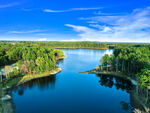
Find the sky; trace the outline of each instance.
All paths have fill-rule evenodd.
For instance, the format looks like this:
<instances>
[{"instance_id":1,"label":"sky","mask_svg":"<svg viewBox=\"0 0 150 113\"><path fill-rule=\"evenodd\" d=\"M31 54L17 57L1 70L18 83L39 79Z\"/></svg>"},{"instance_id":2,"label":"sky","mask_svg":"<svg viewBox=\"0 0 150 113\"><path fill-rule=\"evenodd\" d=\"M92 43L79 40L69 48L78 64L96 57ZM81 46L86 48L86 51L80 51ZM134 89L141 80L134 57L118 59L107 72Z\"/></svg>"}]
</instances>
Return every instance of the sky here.
<instances>
[{"instance_id":1,"label":"sky","mask_svg":"<svg viewBox=\"0 0 150 113\"><path fill-rule=\"evenodd\" d=\"M0 40L8 40L31 41L89 41L110 42L143 42L150 43L150 0L0 0Z\"/></svg>"}]
</instances>

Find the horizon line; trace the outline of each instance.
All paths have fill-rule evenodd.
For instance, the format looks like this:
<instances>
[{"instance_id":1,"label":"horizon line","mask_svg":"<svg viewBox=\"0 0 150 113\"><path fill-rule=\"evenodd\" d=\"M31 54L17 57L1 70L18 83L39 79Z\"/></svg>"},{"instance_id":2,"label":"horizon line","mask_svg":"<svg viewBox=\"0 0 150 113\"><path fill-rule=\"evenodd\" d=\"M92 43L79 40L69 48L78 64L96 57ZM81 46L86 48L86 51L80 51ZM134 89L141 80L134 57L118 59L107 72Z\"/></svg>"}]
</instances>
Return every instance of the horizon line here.
<instances>
[{"instance_id":1,"label":"horizon line","mask_svg":"<svg viewBox=\"0 0 150 113\"><path fill-rule=\"evenodd\" d=\"M0 42L93 42L106 43L129 43L142 44L150 44L150 42L110 42L112 41L108 42L92 41L41 41L35 40L37 41L25 40L0 40Z\"/></svg>"}]
</instances>

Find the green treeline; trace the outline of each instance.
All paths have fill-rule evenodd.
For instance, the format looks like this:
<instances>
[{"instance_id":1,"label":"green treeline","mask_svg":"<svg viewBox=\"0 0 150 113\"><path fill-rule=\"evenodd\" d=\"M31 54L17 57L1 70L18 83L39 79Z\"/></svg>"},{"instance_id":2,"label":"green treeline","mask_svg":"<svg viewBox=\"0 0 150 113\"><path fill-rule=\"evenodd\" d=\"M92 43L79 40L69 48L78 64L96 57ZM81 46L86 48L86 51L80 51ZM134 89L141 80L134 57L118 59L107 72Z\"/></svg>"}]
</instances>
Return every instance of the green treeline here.
<instances>
[{"instance_id":1,"label":"green treeline","mask_svg":"<svg viewBox=\"0 0 150 113\"><path fill-rule=\"evenodd\" d=\"M137 78L142 86L145 86L150 85L150 46L134 47L133 46L129 47L119 47L119 46L115 48L114 51L113 55L110 56L106 54L102 59L101 62L104 67L108 68L110 66L111 71L115 71L117 72L119 71L132 77Z\"/></svg>"},{"instance_id":2,"label":"green treeline","mask_svg":"<svg viewBox=\"0 0 150 113\"><path fill-rule=\"evenodd\" d=\"M9 77L14 76L15 76L19 74L20 76L20 74L24 75L28 73L33 74L35 74L43 72L52 70L56 68L56 59L60 57L64 56L64 55L63 51L55 49L48 48L40 46L27 45L23 44L16 45L4 44L4 47L0 49L0 66L3 66L14 63L16 64L18 69L15 68L12 72L5 76Z\"/></svg>"},{"instance_id":3,"label":"green treeline","mask_svg":"<svg viewBox=\"0 0 150 113\"><path fill-rule=\"evenodd\" d=\"M8 43L6 43L0 42L0 66L8 65L9 63L9 61L7 53L13 46L12 44Z\"/></svg>"},{"instance_id":4,"label":"green treeline","mask_svg":"<svg viewBox=\"0 0 150 113\"><path fill-rule=\"evenodd\" d=\"M99 49L107 49L108 48L107 44L103 43L95 42L81 41L83 42L32 42L32 44L44 46L56 48L84 48Z\"/></svg>"},{"instance_id":5,"label":"green treeline","mask_svg":"<svg viewBox=\"0 0 150 113\"><path fill-rule=\"evenodd\" d=\"M28 45L32 46L30 45L39 46L45 47L58 48L81 48L96 49L105 49L109 48L124 47L145 47L150 46L149 44L143 43L114 43L104 42L100 42L84 41L71 42L67 42L51 41L40 42L38 41L3 41L0 43L5 43L9 44L8 43L12 46L12 44L15 45L15 46L21 44Z\"/></svg>"}]
</instances>

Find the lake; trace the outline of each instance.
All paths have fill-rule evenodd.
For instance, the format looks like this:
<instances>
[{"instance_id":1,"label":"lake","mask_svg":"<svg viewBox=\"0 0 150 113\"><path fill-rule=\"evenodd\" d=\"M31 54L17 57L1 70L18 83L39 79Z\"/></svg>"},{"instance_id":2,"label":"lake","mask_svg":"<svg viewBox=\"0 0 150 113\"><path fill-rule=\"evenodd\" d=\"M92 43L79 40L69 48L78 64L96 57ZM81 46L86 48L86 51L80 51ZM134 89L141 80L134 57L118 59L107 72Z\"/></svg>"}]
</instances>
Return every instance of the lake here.
<instances>
[{"instance_id":1,"label":"lake","mask_svg":"<svg viewBox=\"0 0 150 113\"><path fill-rule=\"evenodd\" d=\"M131 97L130 93L127 93L131 86L128 81L124 81L118 78L114 78L109 76L105 76L92 74L80 74L77 72L82 72L90 70L95 68L99 63L100 65L100 60L105 53L110 54L114 51L110 49L106 50L82 49L62 49L67 57L58 63L58 66L64 70L56 75L55 75L31 81L17 88L12 91L13 101L15 108L15 113L130 113L132 108L131 104Z\"/></svg>"}]
</instances>

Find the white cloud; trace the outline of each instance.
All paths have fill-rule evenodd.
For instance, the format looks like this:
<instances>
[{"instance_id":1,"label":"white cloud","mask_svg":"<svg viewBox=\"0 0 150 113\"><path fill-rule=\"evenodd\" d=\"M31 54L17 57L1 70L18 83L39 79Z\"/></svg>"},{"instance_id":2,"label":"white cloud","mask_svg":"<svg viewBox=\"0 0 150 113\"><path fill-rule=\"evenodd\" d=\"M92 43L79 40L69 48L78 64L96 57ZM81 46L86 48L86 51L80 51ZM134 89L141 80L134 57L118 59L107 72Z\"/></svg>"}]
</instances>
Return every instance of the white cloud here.
<instances>
[{"instance_id":1,"label":"white cloud","mask_svg":"<svg viewBox=\"0 0 150 113\"><path fill-rule=\"evenodd\" d=\"M49 39L45 38L41 38L36 41L47 41Z\"/></svg>"},{"instance_id":2,"label":"white cloud","mask_svg":"<svg viewBox=\"0 0 150 113\"><path fill-rule=\"evenodd\" d=\"M101 15L105 16L109 16L118 15L122 15L127 14L125 12L115 13L104 13L101 11L97 11L93 13L96 15L100 15L103 16Z\"/></svg>"},{"instance_id":3,"label":"white cloud","mask_svg":"<svg viewBox=\"0 0 150 113\"><path fill-rule=\"evenodd\" d=\"M65 26L71 27L75 30L73 31L80 32L92 31L93 30L89 28L84 26L78 26L69 24L65 24Z\"/></svg>"},{"instance_id":4,"label":"white cloud","mask_svg":"<svg viewBox=\"0 0 150 113\"><path fill-rule=\"evenodd\" d=\"M0 5L0 8L6 8L15 6L21 4L17 2L14 3L6 4Z\"/></svg>"},{"instance_id":5,"label":"white cloud","mask_svg":"<svg viewBox=\"0 0 150 113\"><path fill-rule=\"evenodd\" d=\"M66 12L64 11L58 11L49 9L45 9L42 11L46 12L53 13Z\"/></svg>"},{"instance_id":6,"label":"white cloud","mask_svg":"<svg viewBox=\"0 0 150 113\"><path fill-rule=\"evenodd\" d=\"M100 7L94 7L92 8L73 8L65 10L56 10L48 9L44 9L43 12L54 13L67 12L75 11L79 11L92 10L97 10L102 8Z\"/></svg>"},{"instance_id":7,"label":"white cloud","mask_svg":"<svg viewBox=\"0 0 150 113\"><path fill-rule=\"evenodd\" d=\"M96 17L82 18L78 18L81 20L85 20L89 22L87 23L104 23L107 24L105 23L109 24L114 25L118 23L115 21L125 16L94 16Z\"/></svg>"},{"instance_id":8,"label":"white cloud","mask_svg":"<svg viewBox=\"0 0 150 113\"><path fill-rule=\"evenodd\" d=\"M80 26L68 24L64 24L67 26L73 28L74 32L75 30L81 38L81 40L92 41L96 41L119 42L150 42L150 7L148 7L144 9L136 9L130 14L122 16L100 16L85 18L81 18L79 19L85 20L89 22L90 20L92 23L88 25L91 27L84 26Z\"/></svg>"},{"instance_id":9,"label":"white cloud","mask_svg":"<svg viewBox=\"0 0 150 113\"><path fill-rule=\"evenodd\" d=\"M8 31L9 34L23 34L34 33L38 33L47 31L48 30L43 30L35 29L37 30L33 30L23 31Z\"/></svg>"},{"instance_id":10,"label":"white cloud","mask_svg":"<svg viewBox=\"0 0 150 113\"><path fill-rule=\"evenodd\" d=\"M74 8L70 9L71 11L80 10L97 10L102 8L100 7L95 7L91 8Z\"/></svg>"}]
</instances>

